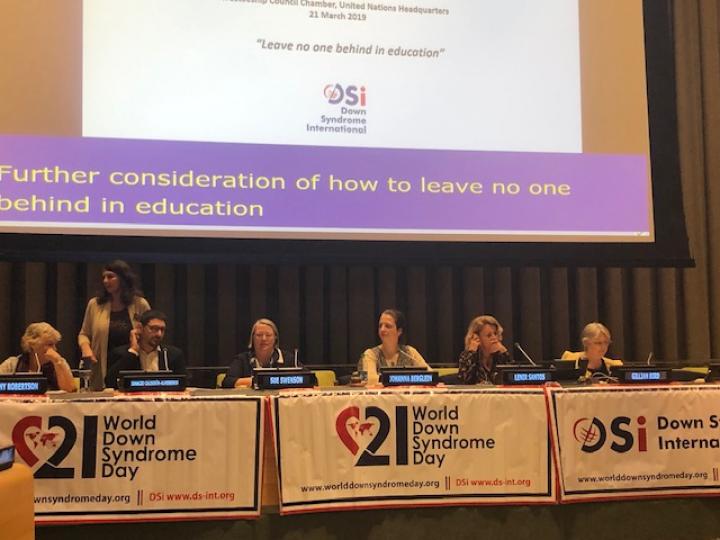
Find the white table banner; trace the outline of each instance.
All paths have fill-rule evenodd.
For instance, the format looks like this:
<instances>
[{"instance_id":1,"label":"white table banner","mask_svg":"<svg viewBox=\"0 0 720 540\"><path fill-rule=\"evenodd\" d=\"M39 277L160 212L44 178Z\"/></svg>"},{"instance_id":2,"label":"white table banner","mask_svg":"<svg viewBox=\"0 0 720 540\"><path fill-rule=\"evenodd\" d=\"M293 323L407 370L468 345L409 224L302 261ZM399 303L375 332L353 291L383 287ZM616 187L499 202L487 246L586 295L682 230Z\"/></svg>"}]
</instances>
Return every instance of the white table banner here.
<instances>
[{"instance_id":1,"label":"white table banner","mask_svg":"<svg viewBox=\"0 0 720 540\"><path fill-rule=\"evenodd\" d=\"M34 478L36 522L88 522L132 520L203 519L257 517L260 510L260 478L263 437L263 398L224 398L218 399L112 399L96 401L26 401L0 400L0 446L16 445L16 459L32 467Z\"/></svg>"},{"instance_id":2,"label":"white table banner","mask_svg":"<svg viewBox=\"0 0 720 540\"><path fill-rule=\"evenodd\" d=\"M654 387L566 389L553 389L550 393L553 443L560 472L560 493L562 501L670 496L720 495L720 386L660 386Z\"/></svg>"},{"instance_id":3,"label":"white table banner","mask_svg":"<svg viewBox=\"0 0 720 540\"><path fill-rule=\"evenodd\" d=\"M549 440L545 397L542 390L397 390L285 394L272 398L282 514L329 509L435 505L555 503L554 478Z\"/></svg>"}]
</instances>

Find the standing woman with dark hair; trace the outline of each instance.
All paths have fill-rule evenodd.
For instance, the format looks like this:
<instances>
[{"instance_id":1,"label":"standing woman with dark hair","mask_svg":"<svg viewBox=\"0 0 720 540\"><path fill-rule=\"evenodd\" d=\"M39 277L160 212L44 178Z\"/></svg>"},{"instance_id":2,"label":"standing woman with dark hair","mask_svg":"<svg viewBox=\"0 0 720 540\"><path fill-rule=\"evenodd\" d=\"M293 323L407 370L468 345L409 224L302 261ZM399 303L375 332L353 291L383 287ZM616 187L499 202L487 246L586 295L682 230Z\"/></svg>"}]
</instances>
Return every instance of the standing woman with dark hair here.
<instances>
[{"instance_id":1,"label":"standing woman with dark hair","mask_svg":"<svg viewBox=\"0 0 720 540\"><path fill-rule=\"evenodd\" d=\"M366 372L368 384L377 384L379 380L379 369L386 367L415 367L429 369L428 364L417 350L409 345L405 344L405 318L402 312L394 309L386 309L381 315L378 324L378 335L381 340L381 345L365 350L359 361L358 370Z\"/></svg>"},{"instance_id":2,"label":"standing woman with dark hair","mask_svg":"<svg viewBox=\"0 0 720 540\"><path fill-rule=\"evenodd\" d=\"M108 350L130 343L130 332L133 328L135 319L151 307L138 288L138 279L128 264L120 259L104 266L102 277L102 291L89 301L78 337L78 342L85 366L91 369L90 387L94 390L102 390L107 372Z\"/></svg>"}]
</instances>

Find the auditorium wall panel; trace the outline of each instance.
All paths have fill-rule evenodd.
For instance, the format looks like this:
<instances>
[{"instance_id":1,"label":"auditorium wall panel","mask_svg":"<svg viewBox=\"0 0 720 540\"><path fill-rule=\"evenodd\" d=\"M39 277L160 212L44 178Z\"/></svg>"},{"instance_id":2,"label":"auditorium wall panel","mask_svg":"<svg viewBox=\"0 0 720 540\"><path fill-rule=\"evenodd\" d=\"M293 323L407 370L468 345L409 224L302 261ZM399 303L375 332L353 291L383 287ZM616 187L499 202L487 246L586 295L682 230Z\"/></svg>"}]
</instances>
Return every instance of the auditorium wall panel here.
<instances>
[{"instance_id":1,"label":"auditorium wall panel","mask_svg":"<svg viewBox=\"0 0 720 540\"><path fill-rule=\"evenodd\" d=\"M470 318L482 313L493 313L505 327L505 342L509 347L517 340L534 359L557 357L563 350L578 348L578 334L585 323L596 319L606 322L613 332L613 354L629 360L644 360L651 350L658 359L681 360L681 346L693 329L684 325L680 278L695 270L521 267L509 268L418 265L402 266L179 264L132 262L135 271L143 277L143 288L153 307L166 311L171 320L166 339L185 350L190 366L227 365L234 354L246 345L250 325L256 318L268 316L279 324L284 349L299 348L301 359L314 364L354 364L364 348L377 344L377 317L383 309L394 306L407 313L409 341L431 362L454 363L463 345L464 334ZM0 342L3 354L15 353L25 324L44 319L58 327L64 337L60 350L67 358L77 361L76 337L88 298L99 288L102 265L96 262L17 262L0 264Z\"/></svg>"}]
</instances>

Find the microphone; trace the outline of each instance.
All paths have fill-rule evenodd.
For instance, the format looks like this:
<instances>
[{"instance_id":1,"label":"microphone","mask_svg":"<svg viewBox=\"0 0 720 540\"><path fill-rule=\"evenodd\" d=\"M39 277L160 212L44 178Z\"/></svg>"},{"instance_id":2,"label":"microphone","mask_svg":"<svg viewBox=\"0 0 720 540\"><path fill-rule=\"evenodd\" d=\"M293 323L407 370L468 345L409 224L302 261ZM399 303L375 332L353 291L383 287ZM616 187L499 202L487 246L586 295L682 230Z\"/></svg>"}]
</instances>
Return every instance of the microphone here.
<instances>
[{"instance_id":1,"label":"microphone","mask_svg":"<svg viewBox=\"0 0 720 540\"><path fill-rule=\"evenodd\" d=\"M298 350L296 347L294 350L294 367L298 368Z\"/></svg>"},{"instance_id":2,"label":"microphone","mask_svg":"<svg viewBox=\"0 0 720 540\"><path fill-rule=\"evenodd\" d=\"M400 357L403 356L407 358L409 362L408 366L410 366L414 365L414 360L412 356L405 350L401 347L399 347L398 350L398 366L402 365L400 362Z\"/></svg>"},{"instance_id":3,"label":"microphone","mask_svg":"<svg viewBox=\"0 0 720 540\"><path fill-rule=\"evenodd\" d=\"M529 363L533 366L537 367L537 365L532 359L520 345L518 342L514 342L514 345L516 349L520 351L520 352Z\"/></svg>"},{"instance_id":4,"label":"microphone","mask_svg":"<svg viewBox=\"0 0 720 540\"><path fill-rule=\"evenodd\" d=\"M651 351L648 356L647 361L647 365L649 366L651 365L651 361L653 358L653 352Z\"/></svg>"},{"instance_id":5,"label":"microphone","mask_svg":"<svg viewBox=\"0 0 720 540\"><path fill-rule=\"evenodd\" d=\"M158 368L159 366L159 358L161 351L164 357L165 371L170 371L168 361L167 348L165 348L160 345L158 345L156 349L158 353Z\"/></svg>"},{"instance_id":6,"label":"microphone","mask_svg":"<svg viewBox=\"0 0 720 540\"><path fill-rule=\"evenodd\" d=\"M278 367L283 367L284 365L284 359L283 355L282 350L278 348L277 350L279 355L278 358L277 363Z\"/></svg>"}]
</instances>

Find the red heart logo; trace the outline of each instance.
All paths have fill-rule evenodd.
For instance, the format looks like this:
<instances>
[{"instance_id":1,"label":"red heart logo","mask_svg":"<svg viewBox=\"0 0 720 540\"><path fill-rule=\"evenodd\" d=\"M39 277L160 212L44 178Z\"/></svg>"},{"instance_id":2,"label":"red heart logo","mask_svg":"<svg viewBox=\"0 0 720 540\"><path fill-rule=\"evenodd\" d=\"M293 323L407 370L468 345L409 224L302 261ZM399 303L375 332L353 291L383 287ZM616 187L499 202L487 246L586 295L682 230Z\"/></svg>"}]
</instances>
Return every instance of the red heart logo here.
<instances>
[{"instance_id":1,"label":"red heart logo","mask_svg":"<svg viewBox=\"0 0 720 540\"><path fill-rule=\"evenodd\" d=\"M22 419L14 426L12 434L12 439L19 456L23 459L28 466L32 467L41 461L44 462L54 454L63 442L65 435L64 429L57 427L53 427L46 431L42 430L42 418L38 416L29 416Z\"/></svg>"},{"instance_id":2,"label":"red heart logo","mask_svg":"<svg viewBox=\"0 0 720 540\"><path fill-rule=\"evenodd\" d=\"M357 455L360 447L356 439L360 439L364 436L374 436L376 426L376 422L361 422L360 417L360 409L356 406L349 406L338 414L335 424L337 434L343 444L353 455Z\"/></svg>"}]
</instances>

